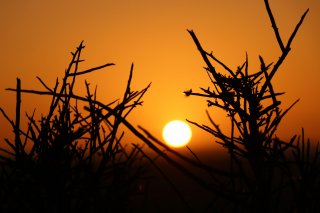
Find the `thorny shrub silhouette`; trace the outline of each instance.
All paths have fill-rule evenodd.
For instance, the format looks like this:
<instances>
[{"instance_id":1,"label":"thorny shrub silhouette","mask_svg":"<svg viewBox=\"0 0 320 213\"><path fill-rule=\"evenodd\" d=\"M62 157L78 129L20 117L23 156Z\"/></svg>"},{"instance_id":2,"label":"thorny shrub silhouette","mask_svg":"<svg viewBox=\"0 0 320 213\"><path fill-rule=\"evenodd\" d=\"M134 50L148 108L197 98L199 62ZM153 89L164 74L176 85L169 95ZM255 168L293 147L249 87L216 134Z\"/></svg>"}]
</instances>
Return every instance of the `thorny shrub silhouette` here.
<instances>
[{"instance_id":1,"label":"thorny shrub silhouette","mask_svg":"<svg viewBox=\"0 0 320 213\"><path fill-rule=\"evenodd\" d=\"M195 92L191 89L183 93L188 96L199 96L207 99L208 107L216 107L225 111L230 120L232 131L224 134L207 112L209 120L212 126L199 124L196 122L188 121L206 131L216 138L216 142L222 145L228 152L230 167L226 170L217 169L201 162L199 157L190 150L200 165L196 165L188 158L171 149L151 135L147 130L143 129L150 139L166 148L167 152L174 155L171 159L178 158L185 160L183 164L176 161L172 163L189 177L205 188L213 193L213 200L204 211L239 212L315 212L320 209L319 203L320 199L320 158L318 145L312 150L310 140L305 141L303 129L301 137L293 136L290 141L284 141L275 136L277 128L285 115L298 101L294 102L289 108L284 110L280 108L281 102L278 97L285 93L275 92L272 84L272 80L290 51L292 43L309 10L305 11L286 43L280 35L279 31L268 1L264 0L265 6L278 44L282 54L275 62L266 63L261 55L259 56L260 64L260 71L249 72L248 55L243 63L235 70L230 69L227 65L215 57L215 55L204 50L193 30L188 30L202 58L206 65L205 69L211 81L211 87L202 87L200 92ZM210 174L206 179L188 171L191 165L202 169ZM220 72L213 64L215 63L225 71Z\"/></svg>"},{"instance_id":2,"label":"thorny shrub silhouette","mask_svg":"<svg viewBox=\"0 0 320 213\"><path fill-rule=\"evenodd\" d=\"M38 77L45 91L21 89L21 81L17 79L17 89L7 89L16 92L16 116L15 121L10 119L4 110L0 108L1 112L11 125L14 131L14 141L4 139L9 148L1 148L0 161L0 212L16 212L20 210L24 212L97 212L103 210L109 212L126 212L139 209L139 202L143 203L144 195L138 182L146 175L146 166L142 161L142 156L139 152L137 145L128 147L122 142L124 132L118 128L122 122L135 107L142 104L142 98L150 85L140 91L132 91L130 86L133 72L133 64L125 92L122 100L117 100L108 104L104 104L96 100L96 88L92 94L89 83L85 82L87 92L86 96L78 96L74 90L77 77L115 64L107 64L83 71L79 71L79 64L83 61L80 57L84 46L82 42L72 55L72 59L66 71L61 84L57 80L54 88L50 88ZM31 115L26 114L28 124L25 132L20 126L21 102L21 93L29 93L37 95L46 95L52 97L48 113L39 120L35 120L35 112Z\"/></svg>"}]
</instances>

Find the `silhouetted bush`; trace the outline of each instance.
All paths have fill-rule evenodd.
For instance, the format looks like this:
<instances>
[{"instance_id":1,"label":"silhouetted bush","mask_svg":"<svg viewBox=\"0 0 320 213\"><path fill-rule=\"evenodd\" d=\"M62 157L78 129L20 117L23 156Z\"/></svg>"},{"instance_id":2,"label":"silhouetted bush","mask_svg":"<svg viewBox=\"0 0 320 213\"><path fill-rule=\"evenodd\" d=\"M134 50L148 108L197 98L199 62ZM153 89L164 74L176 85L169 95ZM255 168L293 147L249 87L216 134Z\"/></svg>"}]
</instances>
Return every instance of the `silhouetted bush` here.
<instances>
[{"instance_id":1,"label":"silhouetted bush","mask_svg":"<svg viewBox=\"0 0 320 213\"><path fill-rule=\"evenodd\" d=\"M141 155L138 151L137 146L127 146L123 141L124 132L118 128L122 122L133 109L142 103L141 99L147 90L149 86L140 91L132 91L130 86L133 72L133 64L131 68L127 87L122 100L117 100L108 104L104 104L96 100L96 89L91 93L89 83L85 82L87 92L86 96L78 96L74 90L77 77L115 64L107 64L84 71L79 71L79 64L83 61L80 57L84 47L82 42L74 53L61 83L57 80L54 88L50 88L39 78L40 83L44 86L45 91L21 89L21 81L17 79L17 89L7 89L16 92L16 118L13 122L1 108L2 113L11 125L14 131L14 141L5 139L9 149L1 148L0 163L1 167L0 174L0 212L62 212L96 212L100 211L109 212L125 212L137 210L143 207L144 194L141 190L140 181L146 174L146 168L143 164ZM20 128L21 100L21 93L31 93L39 96L46 95L52 98L48 112L38 120L35 119L35 113L26 116L28 123L26 131Z\"/></svg>"},{"instance_id":2,"label":"silhouetted bush","mask_svg":"<svg viewBox=\"0 0 320 213\"><path fill-rule=\"evenodd\" d=\"M209 107L216 107L225 111L230 120L231 130L225 134L207 112L211 126L202 125L192 121L188 121L209 133L215 138L217 143L222 145L228 152L230 167L225 170L214 169L214 165L204 165L197 155L191 151L199 165L171 149L144 130L151 140L165 148L167 152L174 155L169 162L174 165L197 183L213 193L213 201L209 204L208 211L227 212L315 212L320 209L319 203L320 183L320 161L318 144L314 149L310 148L310 140L306 141L302 130L302 137L293 136L290 141L283 141L276 137L275 133L284 116L298 101L294 102L289 108L284 110L280 108L281 104L279 97L285 93L276 92L271 81L286 58L291 49L291 45L303 21L309 10L306 10L286 43L282 40L277 25L267 0L264 0L265 4L281 53L278 59L271 63L266 63L261 55L259 57L261 70L253 72L249 70L247 54L244 63L234 70L215 57L214 53L205 51L195 34L192 30L188 30L202 58L206 65L205 69L211 81L211 86L201 88L201 92L195 92L191 89L183 93L188 96L199 96L206 99ZM204 178L187 170L193 166L210 174ZM185 163L178 163L177 158L183 159ZM219 72L220 67L224 70ZM217 64L217 69L213 63Z\"/></svg>"}]
</instances>

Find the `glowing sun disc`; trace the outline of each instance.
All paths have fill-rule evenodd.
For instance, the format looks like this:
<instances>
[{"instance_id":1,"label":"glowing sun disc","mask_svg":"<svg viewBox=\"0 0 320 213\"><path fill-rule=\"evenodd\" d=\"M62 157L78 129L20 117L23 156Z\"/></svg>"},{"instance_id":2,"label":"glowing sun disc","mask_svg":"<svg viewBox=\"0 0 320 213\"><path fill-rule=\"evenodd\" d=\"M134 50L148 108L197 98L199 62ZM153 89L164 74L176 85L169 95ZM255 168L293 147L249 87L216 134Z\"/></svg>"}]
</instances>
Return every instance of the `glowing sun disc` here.
<instances>
[{"instance_id":1,"label":"glowing sun disc","mask_svg":"<svg viewBox=\"0 0 320 213\"><path fill-rule=\"evenodd\" d=\"M164 139L169 146L176 147L180 147L184 146L188 144L192 136L192 134L191 129L187 123L179 120L174 120L168 123L167 123L163 129L162 135Z\"/></svg>"}]
</instances>

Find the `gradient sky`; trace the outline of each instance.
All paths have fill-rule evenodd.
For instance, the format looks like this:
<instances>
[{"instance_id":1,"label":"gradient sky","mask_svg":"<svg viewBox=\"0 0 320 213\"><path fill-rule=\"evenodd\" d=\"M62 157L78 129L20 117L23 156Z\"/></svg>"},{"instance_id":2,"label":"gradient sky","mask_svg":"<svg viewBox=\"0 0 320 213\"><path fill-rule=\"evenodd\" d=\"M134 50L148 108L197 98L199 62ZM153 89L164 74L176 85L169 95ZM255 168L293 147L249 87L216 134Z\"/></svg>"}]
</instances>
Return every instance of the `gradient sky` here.
<instances>
[{"instance_id":1,"label":"gradient sky","mask_svg":"<svg viewBox=\"0 0 320 213\"><path fill-rule=\"evenodd\" d=\"M234 69L244 62L246 51L249 56L250 70L259 70L258 55L262 55L267 63L274 61L280 56L280 50L277 44L262 0L221 1L215 0L102 0L87 1L83 0L53 1L31 0L0 0L0 46L0 105L13 117L14 94L3 89L15 86L15 77L22 78L22 88L36 89L40 86L35 77L39 76L53 86L56 77L62 75L70 59L70 54L83 39L86 46L83 57L87 61L82 65L83 69L111 62L117 65L93 74L88 79L93 85L98 84L99 99L107 102L121 97L125 87L131 63L135 64L134 77L132 87L140 90L151 81L152 85L144 100L144 106L135 110L128 119L135 124L143 126L157 136L161 135L161 129L166 122L175 119L189 119L200 123L209 124L205 112L207 108L205 100L197 97L185 98L182 92L193 87L194 91L201 86L206 88L210 84L202 68L204 64L193 42L186 29L193 29L205 49L214 52L218 58ZM299 132L303 126L309 138L320 140L320 99L319 95L320 63L320 41L320 0L272 0L270 4L284 40L289 36L304 11L310 7L310 11L292 46L292 51L274 79L275 90L287 93L281 98L284 109L297 99L302 98L287 116L280 127L278 135L287 138ZM45 106L39 97L24 94L22 108L29 113L36 107L38 113L45 111ZM212 140L208 134L193 128L195 134L190 147L206 144L205 140ZM222 128L227 127L226 115L214 109L209 109L212 116ZM9 134L3 117L1 117L1 135L7 136ZM79 91L83 88L81 83Z\"/></svg>"}]
</instances>

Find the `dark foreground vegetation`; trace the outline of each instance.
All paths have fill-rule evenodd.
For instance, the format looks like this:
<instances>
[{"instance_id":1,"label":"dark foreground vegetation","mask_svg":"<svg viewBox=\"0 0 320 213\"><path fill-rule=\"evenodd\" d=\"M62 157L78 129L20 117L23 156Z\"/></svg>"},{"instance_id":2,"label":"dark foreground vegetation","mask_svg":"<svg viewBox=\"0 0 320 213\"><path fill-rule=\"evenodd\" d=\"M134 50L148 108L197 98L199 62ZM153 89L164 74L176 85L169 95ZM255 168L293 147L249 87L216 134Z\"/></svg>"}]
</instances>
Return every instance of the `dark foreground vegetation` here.
<instances>
[{"instance_id":1,"label":"dark foreground vegetation","mask_svg":"<svg viewBox=\"0 0 320 213\"><path fill-rule=\"evenodd\" d=\"M141 99L147 90L149 86L139 91L132 91L130 87L133 69L132 65L126 90L122 99L106 104L96 101L96 90L91 92L89 83L85 82L88 93L84 96L79 96L73 91L77 77L113 65L107 64L84 71L78 71L81 52L84 47L82 43L72 55L72 59L60 84L58 80L53 88L49 88L39 77L38 79L44 87L45 91L23 90L19 79L17 79L17 89L9 89L16 91L16 116L15 121L11 120L1 108L2 113L12 126L15 134L14 141L4 140L10 148L6 149L1 148L1 190L0 199L2 212L16 212L20 209L26 212L96 212L103 209L108 212L125 212L130 207L130 200L140 196L138 179L144 175L144 169L141 162L141 155L136 147L126 148L121 141L125 133L120 131L119 126L126 117L134 108L142 103ZM34 114L26 115L29 123L25 131L20 128L20 108L21 96L22 92L40 95L48 95L52 98L48 112L37 121Z\"/></svg>"},{"instance_id":2,"label":"dark foreground vegetation","mask_svg":"<svg viewBox=\"0 0 320 213\"><path fill-rule=\"evenodd\" d=\"M150 86L138 91L132 91L131 84L133 69L132 64L126 89L122 99L105 104L96 99L96 91L86 82L87 93L83 96L78 95L73 91L78 75L86 75L112 65L107 64L84 71L79 71L79 65L82 61L81 52L84 47L82 42L72 55L72 59L61 82L57 82L52 89L38 77L45 90L23 90L19 78L15 89L7 89L16 93L16 118L11 120L1 107L1 112L11 125L14 132L14 140L4 139L5 147L0 148L0 212L83 212L141 212L158 211L156 207L152 210L146 208L149 194L143 189L144 179L153 177L149 175L156 170L174 191L185 207L182 211L197 212L317 212L320 208L320 164L319 147L306 140L302 129L301 136L294 135L288 142L274 136L278 126L288 112L298 101L294 102L288 109L282 109L280 98L284 93L276 92L272 84L272 80L291 50L291 45L308 11L303 14L288 40L284 41L279 32L268 1L264 0L265 4L281 54L275 62L267 62L259 55L260 71L249 71L248 55L236 71L231 69L211 53L204 50L196 35L192 30L188 31L206 65L205 69L212 83L211 87L203 87L198 93L191 90L183 92L188 96L200 96L206 99L209 107L217 107L223 109L229 117L231 126L230 132L224 133L208 114L210 125L203 125L192 121L188 121L209 133L228 151L228 167L221 169L215 165L205 164L197 154L190 150L193 158L187 157L165 145L142 127L136 128L125 119L133 109L142 104L142 98ZM124 133L120 125L124 127L150 148L159 158L163 159L197 186L206 190L210 196L210 202L201 209L193 209L186 199L187 194L182 194L163 169L157 163L156 159L147 154L139 144L123 144ZM52 97L48 113L37 119L35 113L26 115L28 124L26 129L21 128L21 93L29 93L40 96L44 95ZM202 171L201 175L194 170ZM221 72L213 64L217 64Z\"/></svg>"}]
</instances>

